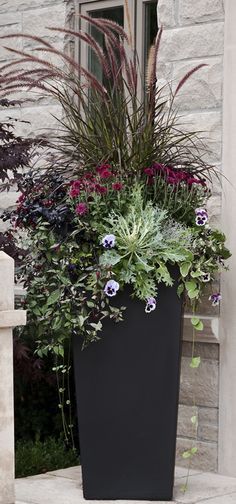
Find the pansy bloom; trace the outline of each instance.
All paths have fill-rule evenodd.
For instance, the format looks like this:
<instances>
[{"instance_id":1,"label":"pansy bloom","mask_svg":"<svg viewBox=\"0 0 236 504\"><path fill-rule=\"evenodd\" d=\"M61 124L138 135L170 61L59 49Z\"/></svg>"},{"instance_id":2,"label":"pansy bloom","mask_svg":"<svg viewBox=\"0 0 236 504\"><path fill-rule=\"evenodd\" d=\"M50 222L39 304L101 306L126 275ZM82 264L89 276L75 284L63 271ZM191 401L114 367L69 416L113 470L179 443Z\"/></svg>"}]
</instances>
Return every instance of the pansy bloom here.
<instances>
[{"instance_id":1,"label":"pansy bloom","mask_svg":"<svg viewBox=\"0 0 236 504\"><path fill-rule=\"evenodd\" d=\"M152 297L151 297L147 299L146 308L145 306L145 311L146 313L150 313L152 311L156 309L156 299Z\"/></svg>"},{"instance_id":2,"label":"pansy bloom","mask_svg":"<svg viewBox=\"0 0 236 504\"><path fill-rule=\"evenodd\" d=\"M102 245L103 243L104 248L109 249L113 248L115 245L115 236L113 234L109 234L105 236L102 240Z\"/></svg>"},{"instance_id":3,"label":"pansy bloom","mask_svg":"<svg viewBox=\"0 0 236 504\"><path fill-rule=\"evenodd\" d=\"M208 219L208 214L206 210L202 208L198 208L195 210L195 214L196 216L195 221L197 226L203 226L207 223Z\"/></svg>"},{"instance_id":4,"label":"pansy bloom","mask_svg":"<svg viewBox=\"0 0 236 504\"><path fill-rule=\"evenodd\" d=\"M119 289L119 283L114 280L109 280L106 284L104 290L104 291L107 296L111 297L115 296L117 292Z\"/></svg>"},{"instance_id":5,"label":"pansy bloom","mask_svg":"<svg viewBox=\"0 0 236 504\"><path fill-rule=\"evenodd\" d=\"M216 306L219 305L220 300L221 302L222 297L220 293L213 293L209 298L209 299L212 303L212 306Z\"/></svg>"},{"instance_id":6,"label":"pansy bloom","mask_svg":"<svg viewBox=\"0 0 236 504\"><path fill-rule=\"evenodd\" d=\"M203 282L205 283L210 281L211 279L210 273L206 272L207 273L203 273L201 277L202 282Z\"/></svg>"}]
</instances>

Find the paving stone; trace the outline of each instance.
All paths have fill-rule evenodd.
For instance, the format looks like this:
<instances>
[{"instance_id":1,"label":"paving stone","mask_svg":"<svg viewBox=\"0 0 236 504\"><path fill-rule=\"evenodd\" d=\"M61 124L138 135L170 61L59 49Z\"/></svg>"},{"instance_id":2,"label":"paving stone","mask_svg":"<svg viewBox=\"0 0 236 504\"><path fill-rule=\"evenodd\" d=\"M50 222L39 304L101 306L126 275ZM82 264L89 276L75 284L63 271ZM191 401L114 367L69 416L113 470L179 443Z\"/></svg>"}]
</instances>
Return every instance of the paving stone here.
<instances>
[{"instance_id":1,"label":"paving stone","mask_svg":"<svg viewBox=\"0 0 236 504\"><path fill-rule=\"evenodd\" d=\"M180 484L177 488L174 493L174 498L178 503L189 504L198 503L224 504L228 504L226 498L232 493L235 497L236 487L236 478L231 478L222 476L217 474L207 473L203 473L201 474L197 474L189 477L188 488L185 494L181 493ZM236 501L232 500L228 502L231 504L236 503ZM217 503L217 499L224 498L226 500L218 501Z\"/></svg>"},{"instance_id":2,"label":"paving stone","mask_svg":"<svg viewBox=\"0 0 236 504\"><path fill-rule=\"evenodd\" d=\"M46 474L48 474L53 476L62 477L75 480L82 484L81 467L79 466L76 466L68 468L54 471L51 471Z\"/></svg>"},{"instance_id":3,"label":"paving stone","mask_svg":"<svg viewBox=\"0 0 236 504\"><path fill-rule=\"evenodd\" d=\"M220 496L221 497L215 497L211 499L204 500L199 504L236 504L236 493L232 493L232 494Z\"/></svg>"},{"instance_id":4,"label":"paving stone","mask_svg":"<svg viewBox=\"0 0 236 504\"><path fill-rule=\"evenodd\" d=\"M16 480L15 484L16 490L16 499L19 504L46 504L71 504L79 504L83 502L89 504L98 503L103 501L86 500L83 498L81 486L81 475L79 481L65 477L60 477L46 474L41 477L36 476ZM122 504L134 503L134 502L142 504L144 501L132 501L124 500L120 501L118 500L115 502ZM105 500L105 504L114 504L114 501ZM169 504L175 504L175 502L169 502Z\"/></svg>"},{"instance_id":5,"label":"paving stone","mask_svg":"<svg viewBox=\"0 0 236 504\"><path fill-rule=\"evenodd\" d=\"M103 501L85 501L82 494L81 485L81 468L78 466L71 468L55 471L45 474L16 480L16 500L15 504L52 504L81 504L86 502L89 504L95 504ZM188 482L188 487L186 493L181 492L181 488L185 481L187 474L186 469L179 467L175 467L175 477L174 500L170 504L236 504L236 479L209 473L204 473L191 469L189 473ZM116 503L119 504L142 504L143 501L133 501L123 500ZM113 504L115 501L104 501L107 504ZM157 504L161 504L158 500Z\"/></svg>"}]
</instances>

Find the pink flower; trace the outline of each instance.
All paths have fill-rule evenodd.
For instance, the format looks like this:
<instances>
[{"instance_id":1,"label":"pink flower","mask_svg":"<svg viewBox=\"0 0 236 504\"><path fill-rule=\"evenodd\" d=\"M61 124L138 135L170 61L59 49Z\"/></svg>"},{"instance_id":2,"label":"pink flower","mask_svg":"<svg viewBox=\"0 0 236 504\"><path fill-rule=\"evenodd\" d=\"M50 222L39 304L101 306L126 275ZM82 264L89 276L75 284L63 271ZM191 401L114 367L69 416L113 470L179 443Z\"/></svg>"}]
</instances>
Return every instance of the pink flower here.
<instances>
[{"instance_id":1,"label":"pink flower","mask_svg":"<svg viewBox=\"0 0 236 504\"><path fill-rule=\"evenodd\" d=\"M107 179L113 176L113 175L111 171L111 165L109 164L103 164L99 166L96 169L98 173L101 178Z\"/></svg>"},{"instance_id":2,"label":"pink flower","mask_svg":"<svg viewBox=\"0 0 236 504\"><path fill-rule=\"evenodd\" d=\"M119 191L123 189L123 184L118 182L112 184L112 189L116 191Z\"/></svg>"},{"instance_id":3,"label":"pink flower","mask_svg":"<svg viewBox=\"0 0 236 504\"><path fill-rule=\"evenodd\" d=\"M70 190L69 195L72 198L76 198L80 193L80 192L79 188L75 188L72 186Z\"/></svg>"},{"instance_id":4,"label":"pink flower","mask_svg":"<svg viewBox=\"0 0 236 504\"><path fill-rule=\"evenodd\" d=\"M148 167L144 169L144 173L149 176L153 176L154 174L154 169L152 167Z\"/></svg>"},{"instance_id":5,"label":"pink flower","mask_svg":"<svg viewBox=\"0 0 236 504\"><path fill-rule=\"evenodd\" d=\"M75 189L80 189L81 185L81 180L79 179L71 182L71 186Z\"/></svg>"},{"instance_id":6,"label":"pink flower","mask_svg":"<svg viewBox=\"0 0 236 504\"><path fill-rule=\"evenodd\" d=\"M107 193L107 188L104 186L99 185L101 184L96 184L95 187L95 191L98 193L103 194Z\"/></svg>"},{"instance_id":7,"label":"pink flower","mask_svg":"<svg viewBox=\"0 0 236 504\"><path fill-rule=\"evenodd\" d=\"M80 203L76 206L75 210L78 215L83 215L87 213L88 212L88 208L86 204L87 203L82 202Z\"/></svg>"}]
</instances>

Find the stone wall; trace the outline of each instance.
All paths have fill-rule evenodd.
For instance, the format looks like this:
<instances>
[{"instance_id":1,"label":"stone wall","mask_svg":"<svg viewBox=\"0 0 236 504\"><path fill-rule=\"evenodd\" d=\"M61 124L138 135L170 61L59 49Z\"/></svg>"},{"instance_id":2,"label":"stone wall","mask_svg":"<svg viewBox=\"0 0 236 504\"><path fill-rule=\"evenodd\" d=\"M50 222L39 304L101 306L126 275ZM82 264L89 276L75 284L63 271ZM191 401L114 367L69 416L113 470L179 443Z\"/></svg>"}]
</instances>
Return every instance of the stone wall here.
<instances>
[{"instance_id":1,"label":"stone wall","mask_svg":"<svg viewBox=\"0 0 236 504\"><path fill-rule=\"evenodd\" d=\"M159 0L158 7L158 23L164 28L159 57L159 79L171 81L174 89L179 81L188 71L201 63L208 64L190 78L183 87L176 100L182 123L192 130L203 130L210 151L208 160L220 168L222 156L222 91L223 69L224 13L223 0ZM216 310L209 307L207 292L200 311L204 316L205 328L199 342L195 348L195 355L201 355L201 363L199 368L194 370L189 367L192 348L190 326L185 324L184 333L184 340L183 347L177 449L177 462L181 465L188 465L189 461L182 458L182 452L194 446L198 447L198 453L190 462L192 467L216 471L218 466L218 414L219 392L219 361L218 326L218 314ZM210 208L211 222L218 222L221 210L221 192L216 183ZM193 425L190 418L196 414L198 423ZM211 333L210 327L215 327Z\"/></svg>"},{"instance_id":2,"label":"stone wall","mask_svg":"<svg viewBox=\"0 0 236 504\"><path fill-rule=\"evenodd\" d=\"M64 26L66 17L66 3L62 0L0 0L0 29L1 35L5 35L9 33L28 33L40 36L51 43L59 49L62 49L64 42L64 36L55 32L51 32L45 29L46 26ZM33 100L24 103L19 107L0 108L1 120L3 121L9 117L19 120L26 121L15 123L16 131L23 136L40 134L46 130L47 134L54 133L58 127L58 123L52 115L60 117L61 107L50 98L39 97L39 93L35 91ZM39 46L39 43L20 38L13 41L5 40L0 42L0 67L16 58L14 54L9 52L2 47L7 46L30 52L34 46ZM0 214L5 209L14 206L16 199L16 195L14 191L10 192L0 196ZM5 225L0 219L0 230L4 229ZM23 96L19 94L19 100ZM11 94L8 99L12 98Z\"/></svg>"},{"instance_id":3,"label":"stone wall","mask_svg":"<svg viewBox=\"0 0 236 504\"><path fill-rule=\"evenodd\" d=\"M200 63L206 63L208 66L195 73L182 89L176 101L181 113L183 125L192 129L205 131L209 147L212 151L209 159L219 166L221 165L222 107L222 80L224 19L223 0L159 0L158 12L160 25L164 25L164 30L159 59L160 78L172 81L174 87L180 78L189 70ZM192 459L191 465L202 469L217 470L218 404L218 381L219 355L218 332L218 313L210 308L207 302L202 305L205 326L204 333L198 336L196 347L196 354L201 356L202 362L199 369L194 370L189 367L191 352L192 329L188 318L185 319L178 432L177 453L177 462L182 465L185 463L181 455L183 451L194 446L198 446L198 455ZM53 32L46 34L45 25L63 26L66 18L71 13L69 5L74 3L61 0L0 0L0 33L27 32L42 36L60 48L64 45L64 37ZM52 115L60 115L60 108L50 99L36 97L34 102L27 102L19 108L14 108L0 111L2 117L15 117L31 123L18 123L17 128L21 135L37 134L46 127L55 132L58 125ZM212 219L218 221L221 205L220 191L216 186L211 208ZM0 211L15 204L16 196L13 191L0 197ZM13 59L14 55L0 48L0 66ZM31 50L34 43L19 39L14 46L26 50ZM191 422L191 417L196 414L199 423L194 426ZM0 230L4 227L0 222ZM209 297L206 292L205 301Z\"/></svg>"}]
</instances>

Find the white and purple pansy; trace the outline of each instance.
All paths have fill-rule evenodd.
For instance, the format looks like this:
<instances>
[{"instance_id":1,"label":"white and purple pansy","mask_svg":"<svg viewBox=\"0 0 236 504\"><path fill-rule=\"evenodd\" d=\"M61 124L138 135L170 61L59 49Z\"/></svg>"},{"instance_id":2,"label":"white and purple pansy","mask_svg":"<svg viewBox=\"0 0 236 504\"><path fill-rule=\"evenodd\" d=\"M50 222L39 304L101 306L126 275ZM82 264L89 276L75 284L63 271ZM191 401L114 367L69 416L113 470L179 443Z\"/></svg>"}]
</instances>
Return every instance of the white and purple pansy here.
<instances>
[{"instance_id":1,"label":"white and purple pansy","mask_svg":"<svg viewBox=\"0 0 236 504\"><path fill-rule=\"evenodd\" d=\"M109 249L113 248L115 245L115 236L113 234L109 234L105 236L104 237L102 240L102 244L104 248Z\"/></svg>"},{"instance_id":2,"label":"white and purple pansy","mask_svg":"<svg viewBox=\"0 0 236 504\"><path fill-rule=\"evenodd\" d=\"M145 310L146 313L150 313L152 311L156 309L156 299L153 297L151 297L147 299Z\"/></svg>"},{"instance_id":3,"label":"white and purple pansy","mask_svg":"<svg viewBox=\"0 0 236 504\"><path fill-rule=\"evenodd\" d=\"M219 305L220 300L221 302L222 297L220 293L213 293L209 298L209 299L212 303L212 306L216 306Z\"/></svg>"},{"instance_id":4,"label":"white and purple pansy","mask_svg":"<svg viewBox=\"0 0 236 504\"><path fill-rule=\"evenodd\" d=\"M119 283L114 280L108 280L106 284L104 290L105 294L110 297L114 297L119 289Z\"/></svg>"},{"instance_id":5,"label":"white and purple pansy","mask_svg":"<svg viewBox=\"0 0 236 504\"><path fill-rule=\"evenodd\" d=\"M205 283L210 281L211 280L211 276L209 272L206 272L202 273L201 279L203 283L204 282Z\"/></svg>"},{"instance_id":6,"label":"white and purple pansy","mask_svg":"<svg viewBox=\"0 0 236 504\"><path fill-rule=\"evenodd\" d=\"M196 216L195 221L197 226L203 226L207 223L208 219L208 215L207 211L203 208L199 208L195 209L195 214Z\"/></svg>"}]
</instances>

